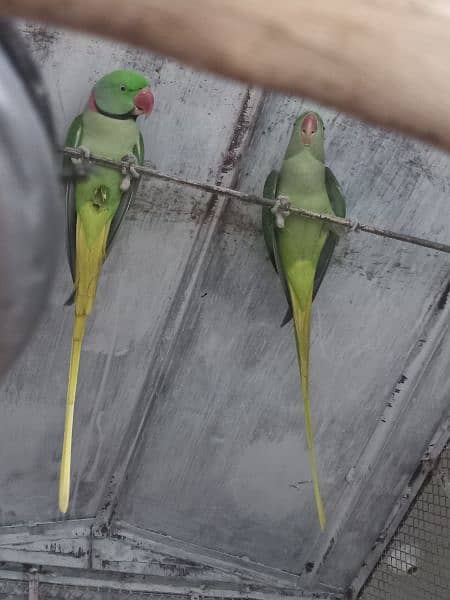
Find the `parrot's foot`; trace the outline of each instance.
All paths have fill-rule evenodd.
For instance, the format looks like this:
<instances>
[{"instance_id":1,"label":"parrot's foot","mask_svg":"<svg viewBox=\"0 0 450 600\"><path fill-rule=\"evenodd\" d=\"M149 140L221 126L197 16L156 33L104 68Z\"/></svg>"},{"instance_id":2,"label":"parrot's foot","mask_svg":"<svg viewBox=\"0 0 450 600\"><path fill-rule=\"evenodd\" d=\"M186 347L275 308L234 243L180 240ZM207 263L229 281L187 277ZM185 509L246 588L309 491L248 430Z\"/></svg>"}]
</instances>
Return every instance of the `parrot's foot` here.
<instances>
[{"instance_id":1,"label":"parrot's foot","mask_svg":"<svg viewBox=\"0 0 450 600\"><path fill-rule=\"evenodd\" d=\"M352 221L352 226L350 229L351 232L359 232L360 230L360 222L356 219Z\"/></svg>"},{"instance_id":2,"label":"parrot's foot","mask_svg":"<svg viewBox=\"0 0 450 600\"><path fill-rule=\"evenodd\" d=\"M346 235L351 232L355 233L360 231L360 224L358 220L352 220L352 226L348 227L338 224L333 223L329 224L329 228L335 235L339 237L343 235Z\"/></svg>"},{"instance_id":3,"label":"parrot's foot","mask_svg":"<svg viewBox=\"0 0 450 600\"><path fill-rule=\"evenodd\" d=\"M327 225L330 231L335 234L336 237L338 238L349 233L349 229L345 226L334 223L328 223Z\"/></svg>"},{"instance_id":4,"label":"parrot's foot","mask_svg":"<svg viewBox=\"0 0 450 600\"><path fill-rule=\"evenodd\" d=\"M140 175L136 169L135 170L135 165L137 165L137 159L135 155L130 153L121 158L121 162L127 164L123 164L122 169L122 173L124 176L120 186L121 191L125 192L130 188L131 182L131 178L139 179Z\"/></svg>"},{"instance_id":5,"label":"parrot's foot","mask_svg":"<svg viewBox=\"0 0 450 600\"><path fill-rule=\"evenodd\" d=\"M84 161L88 161L91 155L90 150L85 146L81 145L77 147L77 149L81 154L82 155L78 158L72 157L71 160L73 164L78 165L82 164Z\"/></svg>"},{"instance_id":6,"label":"parrot's foot","mask_svg":"<svg viewBox=\"0 0 450 600\"><path fill-rule=\"evenodd\" d=\"M275 203L271 210L275 217L276 226L279 228L284 228L285 224L285 220L290 214L290 207L291 207L289 199L287 196L277 196Z\"/></svg>"}]
</instances>

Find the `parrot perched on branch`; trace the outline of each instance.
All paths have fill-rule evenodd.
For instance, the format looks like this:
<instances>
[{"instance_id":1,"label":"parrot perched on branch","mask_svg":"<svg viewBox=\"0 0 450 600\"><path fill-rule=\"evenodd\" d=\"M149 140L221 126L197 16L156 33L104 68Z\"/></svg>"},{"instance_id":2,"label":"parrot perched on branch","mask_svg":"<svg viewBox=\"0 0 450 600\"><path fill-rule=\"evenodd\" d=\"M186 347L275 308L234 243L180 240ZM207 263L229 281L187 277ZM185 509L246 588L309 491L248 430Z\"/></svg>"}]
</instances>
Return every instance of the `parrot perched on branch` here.
<instances>
[{"instance_id":1,"label":"parrot perched on branch","mask_svg":"<svg viewBox=\"0 0 450 600\"><path fill-rule=\"evenodd\" d=\"M335 247L337 236L329 224L292 214L281 213L281 222L277 214L277 210L264 207L262 213L263 233L270 258L280 278L289 306L283 325L293 317L304 409L305 423L315 499L320 526L324 530L326 519L320 491L314 450L309 393L309 354L312 302L321 284ZM344 219L346 212L346 204L338 183L332 172L324 163L324 126L319 114L308 112L301 115L295 122L292 134L280 172L271 172L264 185L264 196L271 199L288 200L291 206L322 213L333 214Z\"/></svg>"},{"instance_id":2,"label":"parrot perched on branch","mask_svg":"<svg viewBox=\"0 0 450 600\"><path fill-rule=\"evenodd\" d=\"M87 317L92 310L101 268L119 227L129 207L138 184L133 164L142 164L144 157L143 139L135 121L139 115L147 115L153 110L154 98L147 79L140 74L129 71L114 71L100 79L94 86L84 112L73 120L67 135L66 146L78 147L87 160L91 153L117 161L126 160L128 167L125 177L120 171L102 166L93 166L85 178L67 186L66 196L67 244L68 259L74 284L74 291L67 304L76 303L66 407L65 428L61 464L59 490L59 509L64 514L68 508L70 493L71 450L74 408L81 349ZM65 158L65 164L81 160Z\"/></svg>"}]
</instances>

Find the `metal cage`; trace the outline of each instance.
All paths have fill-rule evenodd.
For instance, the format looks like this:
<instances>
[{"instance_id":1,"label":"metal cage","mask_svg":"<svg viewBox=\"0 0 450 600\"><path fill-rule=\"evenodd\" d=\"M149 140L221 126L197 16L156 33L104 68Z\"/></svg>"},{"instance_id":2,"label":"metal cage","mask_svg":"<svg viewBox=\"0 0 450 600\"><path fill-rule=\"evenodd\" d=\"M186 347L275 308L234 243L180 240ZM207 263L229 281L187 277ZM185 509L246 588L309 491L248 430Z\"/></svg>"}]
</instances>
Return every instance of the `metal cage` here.
<instances>
[{"instance_id":1,"label":"metal cage","mask_svg":"<svg viewBox=\"0 0 450 600\"><path fill-rule=\"evenodd\" d=\"M436 467L425 483L383 554L372 575L359 596L360 600L449 600L450 596L450 445L446 446Z\"/></svg>"}]
</instances>

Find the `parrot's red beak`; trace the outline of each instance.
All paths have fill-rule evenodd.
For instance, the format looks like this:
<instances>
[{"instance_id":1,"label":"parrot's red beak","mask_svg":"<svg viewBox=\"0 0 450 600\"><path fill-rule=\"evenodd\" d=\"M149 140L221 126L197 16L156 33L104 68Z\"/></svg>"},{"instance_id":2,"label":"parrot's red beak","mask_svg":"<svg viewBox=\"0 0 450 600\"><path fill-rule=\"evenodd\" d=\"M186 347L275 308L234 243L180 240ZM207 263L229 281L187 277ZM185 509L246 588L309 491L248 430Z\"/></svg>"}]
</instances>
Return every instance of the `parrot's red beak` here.
<instances>
[{"instance_id":1,"label":"parrot's red beak","mask_svg":"<svg viewBox=\"0 0 450 600\"><path fill-rule=\"evenodd\" d=\"M152 112L154 104L154 98L153 94L147 86L146 88L141 89L134 99L134 107L133 114L137 116L142 115L148 115Z\"/></svg>"},{"instance_id":2,"label":"parrot's red beak","mask_svg":"<svg viewBox=\"0 0 450 600\"><path fill-rule=\"evenodd\" d=\"M312 113L309 113L303 120L301 132L301 138L304 145L308 146L311 144L313 135L315 134L318 128L318 121L316 116Z\"/></svg>"}]
</instances>

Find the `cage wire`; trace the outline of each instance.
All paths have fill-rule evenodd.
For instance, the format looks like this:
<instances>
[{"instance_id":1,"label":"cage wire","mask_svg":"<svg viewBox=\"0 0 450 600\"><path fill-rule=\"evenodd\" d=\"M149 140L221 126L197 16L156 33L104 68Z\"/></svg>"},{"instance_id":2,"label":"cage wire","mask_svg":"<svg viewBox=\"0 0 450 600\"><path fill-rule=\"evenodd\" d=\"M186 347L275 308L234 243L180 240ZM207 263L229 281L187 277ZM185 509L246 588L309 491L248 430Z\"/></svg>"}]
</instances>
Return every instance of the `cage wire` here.
<instances>
[{"instance_id":1,"label":"cage wire","mask_svg":"<svg viewBox=\"0 0 450 600\"><path fill-rule=\"evenodd\" d=\"M358 597L361 600L450 600L450 445L447 444L434 470L422 487L402 522L399 526L365 586Z\"/></svg>"},{"instance_id":2,"label":"cage wire","mask_svg":"<svg viewBox=\"0 0 450 600\"><path fill-rule=\"evenodd\" d=\"M88 585L82 585L40 582L38 588L37 597L30 594L28 581L0 580L0 600L129 600L217 600L217 597L211 597L206 593L200 596L194 593L182 593L176 594L126 589L110 588L106 586ZM226 593L221 600L235 600L232 595Z\"/></svg>"},{"instance_id":3,"label":"cage wire","mask_svg":"<svg viewBox=\"0 0 450 600\"><path fill-rule=\"evenodd\" d=\"M447 244L362 223L355 219L341 218L331 214L318 213L313 211L293 206L287 197L279 196L274 200L217 185L191 181L181 178L161 173L147 166L131 163L124 159L119 161L100 156L93 155L84 147L75 148L71 147L66 147L60 150L66 156L79 161L72 171L63 170L63 181L85 177L90 163L106 166L121 171L126 177L141 177L154 178L210 193L235 199L244 203L257 205L270 209L275 216L278 227L284 227L284 219L290 214L296 214L314 220L325 222L335 226L339 229L354 232L362 232L427 248L450 254L450 244Z\"/></svg>"},{"instance_id":4,"label":"cage wire","mask_svg":"<svg viewBox=\"0 0 450 600\"><path fill-rule=\"evenodd\" d=\"M191 600L191 596L183 595L162 594L153 592L130 590L121 590L95 586L79 586L44 583L39 585L39 595L38 600L135 600Z\"/></svg>"},{"instance_id":5,"label":"cage wire","mask_svg":"<svg viewBox=\"0 0 450 600\"><path fill-rule=\"evenodd\" d=\"M4 579L0 579L0 600L8 600L12 598L15 600L28 600L29 596L29 586L28 582Z\"/></svg>"}]
</instances>

